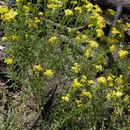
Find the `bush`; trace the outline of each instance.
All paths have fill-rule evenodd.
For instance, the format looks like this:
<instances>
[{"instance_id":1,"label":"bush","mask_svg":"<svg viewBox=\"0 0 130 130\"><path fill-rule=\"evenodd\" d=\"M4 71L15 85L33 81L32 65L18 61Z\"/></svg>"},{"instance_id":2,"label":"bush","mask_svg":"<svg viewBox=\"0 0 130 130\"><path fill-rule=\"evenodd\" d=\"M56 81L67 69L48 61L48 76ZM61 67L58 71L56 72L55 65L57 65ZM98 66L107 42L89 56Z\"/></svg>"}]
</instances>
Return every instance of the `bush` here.
<instances>
[{"instance_id":1,"label":"bush","mask_svg":"<svg viewBox=\"0 0 130 130\"><path fill-rule=\"evenodd\" d=\"M116 26L110 26L110 36L108 36L108 28L102 15L102 10L98 5L94 5L87 0L77 1L69 0L52 0L44 1L43 9L40 12L41 6L40 1L35 4L31 2L27 2L24 0L17 0L15 9L8 9L6 6L0 7L1 20L2 18L5 32L3 39L6 43L6 57L5 61L8 65L8 75L15 83L12 87L18 90L19 82L25 90L26 87L25 95L26 95L26 91L35 97L36 104L40 110L47 99L46 96L49 88L55 88L58 84L58 95L56 95L55 102L58 102L58 106L54 108L49 119L51 127L48 129L64 129L68 130L97 129L127 129L129 121L128 116L129 105L128 86L128 78L130 66L127 56L128 55L127 46L123 45L121 41L125 38L125 32L130 25L128 24L123 24L122 20L118 20ZM18 127L21 129L23 128L8 121L8 128L17 129ZM105 15L114 15L110 9Z\"/></svg>"}]
</instances>

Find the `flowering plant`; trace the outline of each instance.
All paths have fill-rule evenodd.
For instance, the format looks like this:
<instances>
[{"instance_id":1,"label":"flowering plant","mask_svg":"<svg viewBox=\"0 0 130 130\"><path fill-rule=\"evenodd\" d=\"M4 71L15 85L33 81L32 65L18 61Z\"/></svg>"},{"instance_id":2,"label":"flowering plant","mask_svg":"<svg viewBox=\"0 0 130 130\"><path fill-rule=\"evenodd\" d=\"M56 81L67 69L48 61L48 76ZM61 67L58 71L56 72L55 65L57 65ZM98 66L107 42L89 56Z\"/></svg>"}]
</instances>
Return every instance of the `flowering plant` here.
<instances>
[{"instance_id":1,"label":"flowering plant","mask_svg":"<svg viewBox=\"0 0 130 130\"><path fill-rule=\"evenodd\" d=\"M39 0L36 5L31 2L27 2L24 0L16 0L16 9L8 9L6 6L0 7L0 14L5 30L5 34L3 38L6 42L6 51L7 57L4 62L8 64L8 76L15 81L19 81L28 92L33 94L37 105L39 109L43 106L43 101L46 101L46 94L49 88L53 88L58 85L61 90L58 90L58 96L55 96L55 100L59 103L58 107L53 110L49 121L51 125L50 129L69 129L73 130L90 129L94 129L98 128L103 129L126 128L128 123L128 117L127 113L129 108L128 83L128 77L130 66L127 58L128 54L127 48L124 46L119 46L124 37L125 33L129 26L129 24L123 24L122 22L114 27L111 27L111 37L109 37L105 31L107 29L105 21L102 15L102 10L98 5L94 5L88 0L49 0L45 0L43 10L39 12L41 5ZM9 129L11 128L16 129L17 126L9 124ZM108 12L114 15L114 11L110 10ZM118 126L120 119L122 123ZM123 30L124 25L127 29ZM23 127L19 125L20 130Z\"/></svg>"}]
</instances>

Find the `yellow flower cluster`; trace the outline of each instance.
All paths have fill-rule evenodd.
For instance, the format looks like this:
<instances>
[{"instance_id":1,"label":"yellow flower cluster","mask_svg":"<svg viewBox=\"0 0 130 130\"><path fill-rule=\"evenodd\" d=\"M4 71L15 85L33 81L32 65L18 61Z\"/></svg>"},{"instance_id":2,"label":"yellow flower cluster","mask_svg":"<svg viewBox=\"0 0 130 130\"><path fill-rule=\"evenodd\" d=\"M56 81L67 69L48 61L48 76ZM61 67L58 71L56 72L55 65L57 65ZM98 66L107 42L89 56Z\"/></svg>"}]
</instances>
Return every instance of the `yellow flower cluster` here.
<instances>
[{"instance_id":1,"label":"yellow flower cluster","mask_svg":"<svg viewBox=\"0 0 130 130\"><path fill-rule=\"evenodd\" d=\"M97 13L102 13L102 12L101 8L97 5L94 5L94 9L96 10L93 10Z\"/></svg>"},{"instance_id":2,"label":"yellow flower cluster","mask_svg":"<svg viewBox=\"0 0 130 130\"><path fill-rule=\"evenodd\" d=\"M50 69L46 69L45 73L44 71L44 76L51 77L53 76L53 71Z\"/></svg>"},{"instance_id":3,"label":"yellow flower cluster","mask_svg":"<svg viewBox=\"0 0 130 130\"><path fill-rule=\"evenodd\" d=\"M96 67L97 71L102 72L103 70L103 69L102 65L95 65L95 69Z\"/></svg>"},{"instance_id":4,"label":"yellow flower cluster","mask_svg":"<svg viewBox=\"0 0 130 130\"><path fill-rule=\"evenodd\" d=\"M116 83L119 87L120 86L123 84L123 75L120 75L120 76L116 78Z\"/></svg>"},{"instance_id":5,"label":"yellow flower cluster","mask_svg":"<svg viewBox=\"0 0 130 130\"><path fill-rule=\"evenodd\" d=\"M51 44L55 44L57 39L57 37L56 36L52 36L49 40L49 41Z\"/></svg>"},{"instance_id":6,"label":"yellow flower cluster","mask_svg":"<svg viewBox=\"0 0 130 130\"><path fill-rule=\"evenodd\" d=\"M75 37L75 41L78 43L87 43L88 42L88 38L85 34L81 34L78 32L77 31L78 35Z\"/></svg>"},{"instance_id":7,"label":"yellow flower cluster","mask_svg":"<svg viewBox=\"0 0 130 130\"><path fill-rule=\"evenodd\" d=\"M105 77L101 77L97 78L98 83L103 85L106 86L107 85L107 81Z\"/></svg>"},{"instance_id":8,"label":"yellow flower cluster","mask_svg":"<svg viewBox=\"0 0 130 130\"><path fill-rule=\"evenodd\" d=\"M110 46L110 51L112 52L116 50L116 46L115 45L111 45L113 46Z\"/></svg>"},{"instance_id":9,"label":"yellow flower cluster","mask_svg":"<svg viewBox=\"0 0 130 130\"><path fill-rule=\"evenodd\" d=\"M9 11L7 6L0 6L0 10L1 18L4 22L5 21L11 22L9 21L14 20L18 13L16 13L18 12L13 10L15 9L10 9Z\"/></svg>"},{"instance_id":10,"label":"yellow flower cluster","mask_svg":"<svg viewBox=\"0 0 130 130\"><path fill-rule=\"evenodd\" d=\"M70 100L68 96L62 96L62 100L66 101L64 102L69 102L69 100Z\"/></svg>"},{"instance_id":11,"label":"yellow flower cluster","mask_svg":"<svg viewBox=\"0 0 130 130\"><path fill-rule=\"evenodd\" d=\"M82 12L82 7L75 7L74 10L81 14Z\"/></svg>"},{"instance_id":12,"label":"yellow flower cluster","mask_svg":"<svg viewBox=\"0 0 130 130\"><path fill-rule=\"evenodd\" d=\"M72 85L74 88L78 88L83 87L83 84L78 81L78 78L75 78L72 84Z\"/></svg>"},{"instance_id":13,"label":"yellow flower cluster","mask_svg":"<svg viewBox=\"0 0 130 130\"><path fill-rule=\"evenodd\" d=\"M52 77L53 75L53 71L50 69L45 69L47 70L43 73L44 75L44 76L48 77ZM33 71L37 71L42 72L43 70L43 69L41 65L34 65L33 67Z\"/></svg>"},{"instance_id":14,"label":"yellow flower cluster","mask_svg":"<svg viewBox=\"0 0 130 130\"><path fill-rule=\"evenodd\" d=\"M10 57L6 58L4 62L8 65L11 65L13 62L13 58L8 58Z\"/></svg>"},{"instance_id":15,"label":"yellow flower cluster","mask_svg":"<svg viewBox=\"0 0 130 130\"><path fill-rule=\"evenodd\" d=\"M85 90L86 89L83 89L81 94L79 95L82 97L88 97L90 100L92 97L92 96L90 92Z\"/></svg>"},{"instance_id":16,"label":"yellow flower cluster","mask_svg":"<svg viewBox=\"0 0 130 130\"><path fill-rule=\"evenodd\" d=\"M105 27L105 21L103 17L95 10L97 9L92 9L91 13L92 11L90 18L90 25L93 25L97 27L97 29L101 29ZM103 30L97 30L98 33L99 31L103 34L102 35L104 34L103 31ZM99 36L100 36L100 35L99 34Z\"/></svg>"},{"instance_id":17,"label":"yellow flower cluster","mask_svg":"<svg viewBox=\"0 0 130 130\"><path fill-rule=\"evenodd\" d=\"M104 31L102 29L98 29L96 30L97 36L98 37L102 38L104 35Z\"/></svg>"},{"instance_id":18,"label":"yellow flower cluster","mask_svg":"<svg viewBox=\"0 0 130 130\"><path fill-rule=\"evenodd\" d=\"M111 92L107 94L106 98L108 99L106 100L115 99L122 97L123 93L121 91L117 91L117 92L114 90L112 91Z\"/></svg>"},{"instance_id":19,"label":"yellow flower cluster","mask_svg":"<svg viewBox=\"0 0 130 130\"><path fill-rule=\"evenodd\" d=\"M121 32L114 27L113 26L111 31L113 35L113 37L114 37L118 35L120 38L122 36Z\"/></svg>"},{"instance_id":20,"label":"yellow flower cluster","mask_svg":"<svg viewBox=\"0 0 130 130\"><path fill-rule=\"evenodd\" d=\"M92 46L94 48L98 48L99 46L99 44L95 41L89 41L90 46Z\"/></svg>"},{"instance_id":21,"label":"yellow flower cluster","mask_svg":"<svg viewBox=\"0 0 130 130\"><path fill-rule=\"evenodd\" d=\"M80 82L83 83L83 84L87 82L87 78L84 74L81 78Z\"/></svg>"},{"instance_id":22,"label":"yellow flower cluster","mask_svg":"<svg viewBox=\"0 0 130 130\"><path fill-rule=\"evenodd\" d=\"M2 15L8 12L8 7L6 6L0 6L0 14L2 14Z\"/></svg>"},{"instance_id":23,"label":"yellow flower cluster","mask_svg":"<svg viewBox=\"0 0 130 130\"><path fill-rule=\"evenodd\" d=\"M87 80L88 85L93 85L95 82L92 80Z\"/></svg>"},{"instance_id":24,"label":"yellow flower cluster","mask_svg":"<svg viewBox=\"0 0 130 130\"><path fill-rule=\"evenodd\" d=\"M33 27L33 26L37 27L38 23L42 22L40 21L41 20L36 17L34 19L34 21L32 18L28 18L28 20L26 20L26 23L30 26L28 27Z\"/></svg>"},{"instance_id":25,"label":"yellow flower cluster","mask_svg":"<svg viewBox=\"0 0 130 130\"><path fill-rule=\"evenodd\" d=\"M80 70L80 65L79 64L75 62L74 65L71 70L75 72L76 73L78 73Z\"/></svg>"},{"instance_id":26,"label":"yellow flower cluster","mask_svg":"<svg viewBox=\"0 0 130 130\"><path fill-rule=\"evenodd\" d=\"M42 69L41 65L34 65L33 68L34 71L43 71L43 67Z\"/></svg>"},{"instance_id":27,"label":"yellow flower cluster","mask_svg":"<svg viewBox=\"0 0 130 130\"><path fill-rule=\"evenodd\" d=\"M113 79L114 77L110 75L109 75L107 79L108 83L108 84L111 88L114 84L113 83Z\"/></svg>"},{"instance_id":28,"label":"yellow flower cluster","mask_svg":"<svg viewBox=\"0 0 130 130\"><path fill-rule=\"evenodd\" d=\"M7 37L5 36L3 36L2 39L3 42L7 41Z\"/></svg>"},{"instance_id":29,"label":"yellow flower cluster","mask_svg":"<svg viewBox=\"0 0 130 130\"><path fill-rule=\"evenodd\" d=\"M19 37L16 35L12 35L11 37L10 35L10 40L13 42L18 42L19 41Z\"/></svg>"},{"instance_id":30,"label":"yellow flower cluster","mask_svg":"<svg viewBox=\"0 0 130 130\"><path fill-rule=\"evenodd\" d=\"M115 15L115 11L111 9L107 9L107 14L110 15L114 16Z\"/></svg>"},{"instance_id":31,"label":"yellow flower cluster","mask_svg":"<svg viewBox=\"0 0 130 130\"><path fill-rule=\"evenodd\" d=\"M68 9L66 9L65 12L65 16L73 16L74 15L72 10Z\"/></svg>"},{"instance_id":32,"label":"yellow flower cluster","mask_svg":"<svg viewBox=\"0 0 130 130\"><path fill-rule=\"evenodd\" d=\"M81 99L79 100L77 100L75 101L78 107L79 108L83 108L87 107L85 103L84 105Z\"/></svg>"},{"instance_id":33,"label":"yellow flower cluster","mask_svg":"<svg viewBox=\"0 0 130 130\"><path fill-rule=\"evenodd\" d=\"M68 103L70 100L69 96L70 98L70 94L66 94L65 96L62 96L62 100Z\"/></svg>"},{"instance_id":34,"label":"yellow flower cluster","mask_svg":"<svg viewBox=\"0 0 130 130\"><path fill-rule=\"evenodd\" d=\"M86 50L85 55L87 59L92 58L93 57L92 50L90 48Z\"/></svg>"},{"instance_id":35,"label":"yellow flower cluster","mask_svg":"<svg viewBox=\"0 0 130 130\"><path fill-rule=\"evenodd\" d=\"M50 9L58 9L62 7L63 5L62 1L60 0L49 0L48 3L47 7Z\"/></svg>"},{"instance_id":36,"label":"yellow flower cluster","mask_svg":"<svg viewBox=\"0 0 130 130\"><path fill-rule=\"evenodd\" d=\"M78 4L77 0L71 0L71 2L70 3L74 5ZM67 2L68 0L65 1Z\"/></svg>"},{"instance_id":37,"label":"yellow flower cluster","mask_svg":"<svg viewBox=\"0 0 130 130\"><path fill-rule=\"evenodd\" d=\"M118 53L119 57L122 58L123 58L128 55L128 51L124 50L119 50Z\"/></svg>"}]
</instances>

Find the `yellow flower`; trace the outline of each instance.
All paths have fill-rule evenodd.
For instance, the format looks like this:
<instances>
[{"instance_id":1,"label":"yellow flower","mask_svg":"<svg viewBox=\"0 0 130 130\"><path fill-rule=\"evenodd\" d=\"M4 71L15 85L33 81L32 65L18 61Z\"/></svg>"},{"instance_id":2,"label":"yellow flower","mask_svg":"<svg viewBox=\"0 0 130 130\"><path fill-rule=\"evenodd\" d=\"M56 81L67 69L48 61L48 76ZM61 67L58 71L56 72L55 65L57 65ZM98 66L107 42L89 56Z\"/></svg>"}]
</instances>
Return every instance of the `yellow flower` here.
<instances>
[{"instance_id":1,"label":"yellow flower","mask_svg":"<svg viewBox=\"0 0 130 130\"><path fill-rule=\"evenodd\" d=\"M50 43L55 44L56 42L56 38L57 40L56 36L54 36L50 38L49 41Z\"/></svg>"},{"instance_id":2,"label":"yellow flower","mask_svg":"<svg viewBox=\"0 0 130 130\"><path fill-rule=\"evenodd\" d=\"M22 1L20 0L16 0L17 3L20 3Z\"/></svg>"},{"instance_id":3,"label":"yellow flower","mask_svg":"<svg viewBox=\"0 0 130 130\"><path fill-rule=\"evenodd\" d=\"M124 50L119 50L118 53L119 57L122 58L124 58L127 54L128 56L128 51Z\"/></svg>"},{"instance_id":4,"label":"yellow flower","mask_svg":"<svg viewBox=\"0 0 130 130\"><path fill-rule=\"evenodd\" d=\"M48 69L44 72L44 76L51 77L53 76L53 71L51 69Z\"/></svg>"},{"instance_id":5,"label":"yellow flower","mask_svg":"<svg viewBox=\"0 0 130 130\"><path fill-rule=\"evenodd\" d=\"M111 93L111 96L115 98L116 98L116 91L114 89Z\"/></svg>"},{"instance_id":6,"label":"yellow flower","mask_svg":"<svg viewBox=\"0 0 130 130\"><path fill-rule=\"evenodd\" d=\"M120 75L119 78L116 79L116 83L119 85L122 85L123 81L123 75Z\"/></svg>"},{"instance_id":7,"label":"yellow flower","mask_svg":"<svg viewBox=\"0 0 130 130\"><path fill-rule=\"evenodd\" d=\"M8 12L8 6L0 6L0 14L3 14Z\"/></svg>"},{"instance_id":8,"label":"yellow flower","mask_svg":"<svg viewBox=\"0 0 130 130\"><path fill-rule=\"evenodd\" d=\"M68 32L71 33L72 31L72 29L68 27Z\"/></svg>"},{"instance_id":9,"label":"yellow flower","mask_svg":"<svg viewBox=\"0 0 130 130\"><path fill-rule=\"evenodd\" d=\"M70 100L68 96L62 96L62 100L66 102L69 102Z\"/></svg>"},{"instance_id":10,"label":"yellow flower","mask_svg":"<svg viewBox=\"0 0 130 130\"><path fill-rule=\"evenodd\" d=\"M27 14L30 10L31 12L31 8L27 5L24 5L23 8L23 9Z\"/></svg>"},{"instance_id":11,"label":"yellow flower","mask_svg":"<svg viewBox=\"0 0 130 130\"><path fill-rule=\"evenodd\" d=\"M78 13L82 13L82 8L80 7L75 7L74 10L80 12Z\"/></svg>"},{"instance_id":12,"label":"yellow flower","mask_svg":"<svg viewBox=\"0 0 130 130\"><path fill-rule=\"evenodd\" d=\"M116 48L115 45L111 45L113 46L110 46L110 50L111 52L115 51Z\"/></svg>"},{"instance_id":13,"label":"yellow flower","mask_svg":"<svg viewBox=\"0 0 130 130\"><path fill-rule=\"evenodd\" d=\"M81 39L80 36L77 36L75 39L77 43L80 43Z\"/></svg>"},{"instance_id":14,"label":"yellow flower","mask_svg":"<svg viewBox=\"0 0 130 130\"><path fill-rule=\"evenodd\" d=\"M71 4L75 5L79 3L76 1L71 1Z\"/></svg>"},{"instance_id":15,"label":"yellow flower","mask_svg":"<svg viewBox=\"0 0 130 130\"><path fill-rule=\"evenodd\" d=\"M66 9L65 12L65 16L72 16L73 15L73 11L69 9Z\"/></svg>"},{"instance_id":16,"label":"yellow flower","mask_svg":"<svg viewBox=\"0 0 130 130\"><path fill-rule=\"evenodd\" d=\"M9 22L14 19L15 19L15 18L17 15L18 14L16 10L15 12L13 9L9 10L8 12L1 16L2 20L4 21L8 21Z\"/></svg>"},{"instance_id":17,"label":"yellow flower","mask_svg":"<svg viewBox=\"0 0 130 130\"><path fill-rule=\"evenodd\" d=\"M93 6L95 7L95 10L94 11L98 13L101 13L102 12L101 8L97 5Z\"/></svg>"},{"instance_id":18,"label":"yellow flower","mask_svg":"<svg viewBox=\"0 0 130 130\"><path fill-rule=\"evenodd\" d=\"M105 77L99 77L97 80L99 84L102 84L106 86L107 85L107 81Z\"/></svg>"},{"instance_id":19,"label":"yellow flower","mask_svg":"<svg viewBox=\"0 0 130 130\"><path fill-rule=\"evenodd\" d=\"M33 68L34 71L43 71L43 67L42 69L41 65L34 65Z\"/></svg>"},{"instance_id":20,"label":"yellow flower","mask_svg":"<svg viewBox=\"0 0 130 130\"><path fill-rule=\"evenodd\" d=\"M37 23L35 24L40 23L40 21L36 16L35 19L35 23Z\"/></svg>"},{"instance_id":21,"label":"yellow flower","mask_svg":"<svg viewBox=\"0 0 130 130\"><path fill-rule=\"evenodd\" d=\"M95 67L98 71L102 72L103 70L103 69L102 65L96 65Z\"/></svg>"},{"instance_id":22,"label":"yellow flower","mask_svg":"<svg viewBox=\"0 0 130 130\"><path fill-rule=\"evenodd\" d=\"M93 56L91 50L92 49L87 49L85 53L86 58L92 58Z\"/></svg>"},{"instance_id":23,"label":"yellow flower","mask_svg":"<svg viewBox=\"0 0 130 130\"><path fill-rule=\"evenodd\" d=\"M99 46L97 42L95 41L89 41L89 44L94 48L98 48Z\"/></svg>"},{"instance_id":24,"label":"yellow flower","mask_svg":"<svg viewBox=\"0 0 130 130\"><path fill-rule=\"evenodd\" d=\"M74 67L73 65L72 70L73 71L76 73L78 73L80 70L80 65L78 63L74 63Z\"/></svg>"},{"instance_id":25,"label":"yellow flower","mask_svg":"<svg viewBox=\"0 0 130 130\"><path fill-rule=\"evenodd\" d=\"M80 82L83 83L85 83L87 79L87 78L84 74L81 78Z\"/></svg>"},{"instance_id":26,"label":"yellow flower","mask_svg":"<svg viewBox=\"0 0 130 130\"><path fill-rule=\"evenodd\" d=\"M112 31L111 31L113 35L114 36L118 35L121 36L120 30L119 32L115 27L112 27Z\"/></svg>"},{"instance_id":27,"label":"yellow flower","mask_svg":"<svg viewBox=\"0 0 130 130\"><path fill-rule=\"evenodd\" d=\"M13 63L13 59L11 58L6 58L4 62L8 65L11 65Z\"/></svg>"},{"instance_id":28,"label":"yellow flower","mask_svg":"<svg viewBox=\"0 0 130 130\"><path fill-rule=\"evenodd\" d=\"M111 97L111 93L108 93L106 97L107 100L109 100L113 97Z\"/></svg>"},{"instance_id":29,"label":"yellow flower","mask_svg":"<svg viewBox=\"0 0 130 130\"><path fill-rule=\"evenodd\" d=\"M116 91L116 95L118 98L122 97L123 93L118 91L117 93Z\"/></svg>"},{"instance_id":30,"label":"yellow flower","mask_svg":"<svg viewBox=\"0 0 130 130\"><path fill-rule=\"evenodd\" d=\"M89 85L93 85L95 82L92 80L87 80L88 84Z\"/></svg>"},{"instance_id":31,"label":"yellow flower","mask_svg":"<svg viewBox=\"0 0 130 130\"><path fill-rule=\"evenodd\" d=\"M75 79L74 80L72 84L73 87L75 88L79 88L83 86L84 85L80 83L77 78Z\"/></svg>"},{"instance_id":32,"label":"yellow flower","mask_svg":"<svg viewBox=\"0 0 130 130\"><path fill-rule=\"evenodd\" d=\"M19 38L17 37L19 36L13 35L12 34L11 39L13 42L18 42Z\"/></svg>"},{"instance_id":33,"label":"yellow flower","mask_svg":"<svg viewBox=\"0 0 130 130\"><path fill-rule=\"evenodd\" d=\"M85 7L87 10L89 12L93 10L93 4L89 2L85 4L88 4L86 5L85 6Z\"/></svg>"},{"instance_id":34,"label":"yellow flower","mask_svg":"<svg viewBox=\"0 0 130 130\"><path fill-rule=\"evenodd\" d=\"M129 102L129 96L127 94L124 98L125 103L126 102Z\"/></svg>"},{"instance_id":35,"label":"yellow flower","mask_svg":"<svg viewBox=\"0 0 130 130\"><path fill-rule=\"evenodd\" d=\"M88 42L88 39L85 34L82 34L81 36L82 40L85 40L83 41Z\"/></svg>"},{"instance_id":36,"label":"yellow flower","mask_svg":"<svg viewBox=\"0 0 130 130\"><path fill-rule=\"evenodd\" d=\"M96 30L97 34L97 38L98 37L102 38L104 35L104 33L102 29L98 29Z\"/></svg>"},{"instance_id":37,"label":"yellow flower","mask_svg":"<svg viewBox=\"0 0 130 130\"><path fill-rule=\"evenodd\" d=\"M2 39L3 42L7 41L7 37L5 36L3 36Z\"/></svg>"},{"instance_id":38,"label":"yellow flower","mask_svg":"<svg viewBox=\"0 0 130 130\"><path fill-rule=\"evenodd\" d=\"M53 4L49 4L46 6L50 9L53 9L57 7L56 4L52 3Z\"/></svg>"},{"instance_id":39,"label":"yellow flower","mask_svg":"<svg viewBox=\"0 0 130 130\"><path fill-rule=\"evenodd\" d=\"M107 63L107 62L104 56L102 56L100 60L100 64L106 65Z\"/></svg>"},{"instance_id":40,"label":"yellow flower","mask_svg":"<svg viewBox=\"0 0 130 130\"><path fill-rule=\"evenodd\" d=\"M85 90L84 89L80 95L82 97L87 97L91 99L92 97L91 93Z\"/></svg>"},{"instance_id":41,"label":"yellow flower","mask_svg":"<svg viewBox=\"0 0 130 130\"><path fill-rule=\"evenodd\" d=\"M126 25L129 29L130 27L130 23L126 23Z\"/></svg>"},{"instance_id":42,"label":"yellow flower","mask_svg":"<svg viewBox=\"0 0 130 130\"><path fill-rule=\"evenodd\" d=\"M74 102L76 102L78 107L80 108L84 108L84 105L81 100L77 100Z\"/></svg>"},{"instance_id":43,"label":"yellow flower","mask_svg":"<svg viewBox=\"0 0 130 130\"><path fill-rule=\"evenodd\" d=\"M107 9L107 14L109 15L113 15L111 16L115 15L115 11L111 9Z\"/></svg>"},{"instance_id":44,"label":"yellow flower","mask_svg":"<svg viewBox=\"0 0 130 130\"><path fill-rule=\"evenodd\" d=\"M39 16L43 16L43 12L39 12L38 14Z\"/></svg>"},{"instance_id":45,"label":"yellow flower","mask_svg":"<svg viewBox=\"0 0 130 130\"><path fill-rule=\"evenodd\" d=\"M109 86L112 87L113 85L113 78L109 75L107 79L108 83L109 81Z\"/></svg>"}]
</instances>

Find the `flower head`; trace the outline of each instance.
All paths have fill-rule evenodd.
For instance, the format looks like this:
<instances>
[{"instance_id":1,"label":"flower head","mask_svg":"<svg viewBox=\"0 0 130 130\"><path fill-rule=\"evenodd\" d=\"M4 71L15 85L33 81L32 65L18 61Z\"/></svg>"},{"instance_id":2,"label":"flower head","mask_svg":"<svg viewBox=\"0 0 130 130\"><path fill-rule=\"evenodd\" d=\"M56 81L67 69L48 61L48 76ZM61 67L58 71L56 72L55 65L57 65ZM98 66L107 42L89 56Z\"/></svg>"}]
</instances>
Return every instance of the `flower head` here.
<instances>
[{"instance_id":1,"label":"flower head","mask_svg":"<svg viewBox=\"0 0 130 130\"><path fill-rule=\"evenodd\" d=\"M106 86L107 85L107 81L105 77L99 77L97 80L99 84L102 84Z\"/></svg>"},{"instance_id":2,"label":"flower head","mask_svg":"<svg viewBox=\"0 0 130 130\"><path fill-rule=\"evenodd\" d=\"M79 95L82 97L87 97L91 99L92 97L91 93L89 91L83 90L81 94Z\"/></svg>"},{"instance_id":3,"label":"flower head","mask_svg":"<svg viewBox=\"0 0 130 130\"><path fill-rule=\"evenodd\" d=\"M122 58L124 58L127 54L128 56L128 51L124 50L119 50L118 53L119 57Z\"/></svg>"},{"instance_id":4,"label":"flower head","mask_svg":"<svg viewBox=\"0 0 130 130\"><path fill-rule=\"evenodd\" d=\"M98 48L99 46L99 44L95 41L89 41L89 44L94 48Z\"/></svg>"},{"instance_id":5,"label":"flower head","mask_svg":"<svg viewBox=\"0 0 130 130\"><path fill-rule=\"evenodd\" d=\"M43 67L42 69L41 65L34 65L33 68L34 71L43 71Z\"/></svg>"},{"instance_id":6,"label":"flower head","mask_svg":"<svg viewBox=\"0 0 130 130\"><path fill-rule=\"evenodd\" d=\"M56 42L56 38L57 40L56 36L54 36L50 38L49 41L51 44L55 44Z\"/></svg>"},{"instance_id":7,"label":"flower head","mask_svg":"<svg viewBox=\"0 0 130 130\"><path fill-rule=\"evenodd\" d=\"M74 80L72 86L75 88L79 88L83 86L84 85L80 83L77 78L75 79Z\"/></svg>"},{"instance_id":8,"label":"flower head","mask_svg":"<svg viewBox=\"0 0 130 130\"><path fill-rule=\"evenodd\" d=\"M110 50L111 52L115 51L116 48L115 45L111 45L113 46L110 46Z\"/></svg>"},{"instance_id":9,"label":"flower head","mask_svg":"<svg viewBox=\"0 0 130 130\"><path fill-rule=\"evenodd\" d=\"M4 62L8 65L11 65L13 62L13 58L8 58L10 57L6 58Z\"/></svg>"},{"instance_id":10,"label":"flower head","mask_svg":"<svg viewBox=\"0 0 130 130\"><path fill-rule=\"evenodd\" d=\"M76 73L78 73L80 70L80 65L79 64L75 62L74 65L71 70L75 72Z\"/></svg>"},{"instance_id":11,"label":"flower head","mask_svg":"<svg viewBox=\"0 0 130 130\"><path fill-rule=\"evenodd\" d=\"M51 69L48 69L44 72L44 76L51 77L53 76L53 71Z\"/></svg>"},{"instance_id":12,"label":"flower head","mask_svg":"<svg viewBox=\"0 0 130 130\"><path fill-rule=\"evenodd\" d=\"M72 16L73 15L73 11L69 9L66 9L65 12L65 16Z\"/></svg>"}]
</instances>

